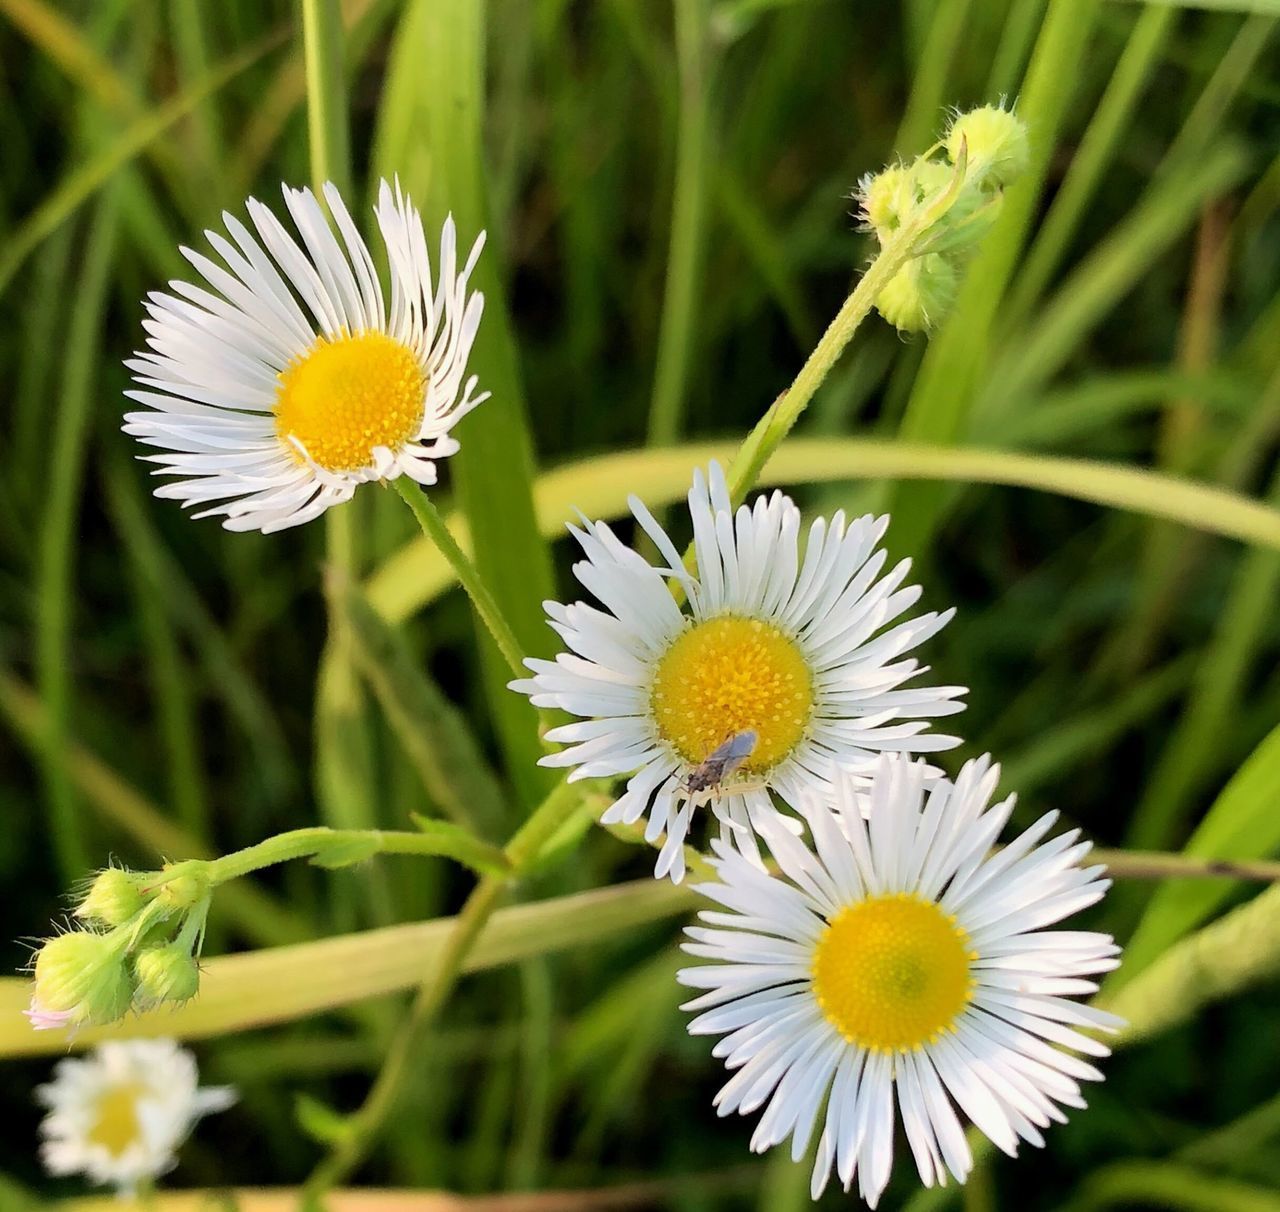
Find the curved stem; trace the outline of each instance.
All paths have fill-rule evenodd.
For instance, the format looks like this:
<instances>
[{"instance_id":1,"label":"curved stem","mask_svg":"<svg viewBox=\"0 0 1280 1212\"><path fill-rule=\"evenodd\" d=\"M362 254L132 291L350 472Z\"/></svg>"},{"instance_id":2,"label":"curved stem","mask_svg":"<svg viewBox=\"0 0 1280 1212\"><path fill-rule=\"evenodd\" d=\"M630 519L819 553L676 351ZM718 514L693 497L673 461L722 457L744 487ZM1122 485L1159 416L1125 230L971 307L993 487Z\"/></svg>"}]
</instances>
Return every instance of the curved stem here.
<instances>
[{"instance_id":1,"label":"curved stem","mask_svg":"<svg viewBox=\"0 0 1280 1212\"><path fill-rule=\"evenodd\" d=\"M504 870L510 865L502 852L457 828L425 831L341 830L324 827L314 827L289 831L215 860L189 860L200 865L213 886L275 864L303 857L318 858L322 865L344 865L378 854L393 854L453 857L475 868ZM444 822L425 822L443 826Z\"/></svg>"},{"instance_id":2,"label":"curved stem","mask_svg":"<svg viewBox=\"0 0 1280 1212\"><path fill-rule=\"evenodd\" d=\"M523 651L514 633L475 565L462 550L434 504L427 495L402 475L393 482L396 489L412 510L422 530L449 563L470 598L477 613L491 634L508 665L517 676L525 676Z\"/></svg>"},{"instance_id":3,"label":"curved stem","mask_svg":"<svg viewBox=\"0 0 1280 1212\"><path fill-rule=\"evenodd\" d=\"M466 957L512 882L535 862L582 791L562 781L516 832L502 852L511 869L507 874L485 876L474 888L458 916L445 950L423 977L408 1016L400 1026L365 1102L348 1122L348 1130L333 1151L312 1174L303 1189L303 1207L315 1207L321 1194L352 1173L364 1158L398 1099L409 1062L460 978Z\"/></svg>"}]
</instances>

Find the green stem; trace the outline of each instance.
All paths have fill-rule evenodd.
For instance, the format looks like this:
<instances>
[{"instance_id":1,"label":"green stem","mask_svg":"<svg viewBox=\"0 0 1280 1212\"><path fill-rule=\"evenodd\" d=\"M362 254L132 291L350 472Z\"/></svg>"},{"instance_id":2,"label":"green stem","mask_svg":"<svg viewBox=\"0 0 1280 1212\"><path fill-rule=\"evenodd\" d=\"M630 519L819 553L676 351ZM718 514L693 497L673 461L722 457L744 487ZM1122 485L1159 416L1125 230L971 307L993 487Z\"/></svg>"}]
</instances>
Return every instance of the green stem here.
<instances>
[{"instance_id":1,"label":"green stem","mask_svg":"<svg viewBox=\"0 0 1280 1212\"><path fill-rule=\"evenodd\" d=\"M1219 859L1202 857L1188 854L1120 849L1116 850L1093 849L1088 858L1106 865L1110 875L1123 879L1154 880L1170 878L1214 878L1263 882L1280 882L1280 861Z\"/></svg>"},{"instance_id":2,"label":"green stem","mask_svg":"<svg viewBox=\"0 0 1280 1212\"><path fill-rule=\"evenodd\" d=\"M317 190L330 180L345 194L349 189L350 159L345 86L342 13L339 0L301 0L307 99L308 130L313 184Z\"/></svg>"},{"instance_id":3,"label":"green stem","mask_svg":"<svg viewBox=\"0 0 1280 1212\"><path fill-rule=\"evenodd\" d=\"M285 832L257 844L213 860L190 860L176 866L185 870L201 872L212 886L225 883L266 867L304 857L319 858L323 866L330 857L337 866L360 860L377 854L391 854L454 857L472 866L502 870L509 868L509 861L502 851L481 841L458 829L450 828L447 833L373 830L341 830L324 827L311 827ZM176 869L168 868L166 876Z\"/></svg>"},{"instance_id":4,"label":"green stem","mask_svg":"<svg viewBox=\"0 0 1280 1212\"><path fill-rule=\"evenodd\" d=\"M409 1063L458 981L469 952L502 899L509 885L538 858L543 848L558 829L580 791L563 781L539 806L508 843L503 853L511 868L508 874L487 876L475 886L461 910L443 954L424 975L407 1018L399 1028L371 1090L359 1110L349 1120L349 1132L309 1178L303 1190L305 1209L317 1206L320 1195L348 1176L363 1160L399 1096Z\"/></svg>"},{"instance_id":5,"label":"green stem","mask_svg":"<svg viewBox=\"0 0 1280 1212\"><path fill-rule=\"evenodd\" d=\"M882 289L913 255L917 241L953 200L953 190L949 189L917 219L905 225L884 247L854 288L818 342L787 391L779 396L747 437L730 467L728 478L731 499L736 506L754 486L762 470L806 408L863 320L869 313Z\"/></svg>"},{"instance_id":6,"label":"green stem","mask_svg":"<svg viewBox=\"0 0 1280 1212\"><path fill-rule=\"evenodd\" d=\"M397 490L412 510L423 532L448 562L511 669L518 677L526 674L523 650L492 594L481 577L475 565L462 550L431 499L406 477L402 476L393 481Z\"/></svg>"},{"instance_id":7,"label":"green stem","mask_svg":"<svg viewBox=\"0 0 1280 1212\"><path fill-rule=\"evenodd\" d=\"M649 420L649 445L660 446L674 443L680 429L697 315L696 297L706 219L710 73L708 18L705 0L675 0L675 17L680 99L675 182L672 203L671 236Z\"/></svg>"}]
</instances>

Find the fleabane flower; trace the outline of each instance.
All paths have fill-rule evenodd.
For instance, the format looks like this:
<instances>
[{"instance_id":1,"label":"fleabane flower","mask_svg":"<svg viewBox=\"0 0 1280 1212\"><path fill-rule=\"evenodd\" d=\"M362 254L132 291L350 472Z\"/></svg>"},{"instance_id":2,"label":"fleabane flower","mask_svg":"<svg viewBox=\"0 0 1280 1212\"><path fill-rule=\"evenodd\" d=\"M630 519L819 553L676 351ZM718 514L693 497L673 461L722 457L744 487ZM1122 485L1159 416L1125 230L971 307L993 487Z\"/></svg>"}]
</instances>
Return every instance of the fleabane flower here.
<instances>
[{"instance_id":1,"label":"fleabane flower","mask_svg":"<svg viewBox=\"0 0 1280 1212\"><path fill-rule=\"evenodd\" d=\"M816 851L785 829L771 828L766 837L781 873L772 876L717 840L714 866L720 879L697 890L727 910L704 911L684 950L711 963L680 971L679 981L703 992L684 1008L701 1012L688 1026L692 1034L722 1035L713 1052L735 1073L716 1098L719 1114L762 1112L750 1144L759 1152L791 1138L791 1156L801 1160L816 1131L818 1142L810 1190L817 1199L834 1169L847 1191L856 1177L861 1195L874 1208L890 1177L896 1106L921 1179L927 1186L966 1177L972 1165L961 1114L1011 1156L1021 1140L1042 1145L1041 1129L1065 1118L1061 1107L1083 1108L1079 1082L1101 1079L1099 1070L1072 1053L1102 1057L1109 1049L1081 1030L1115 1030L1122 1020L1070 998L1096 991L1095 975L1117 966L1118 947L1103 933L1044 929L1100 899L1109 885L1100 866L1079 865L1091 846L1072 831L1043 842L1057 815L1051 812L997 853L990 850L1011 813L1014 797L988 808L1000 771L985 758L966 764L956 781L927 785L923 764L887 756L880 761L868 797L852 779L838 776L830 803L812 799L804 806Z\"/></svg>"},{"instance_id":2,"label":"fleabane flower","mask_svg":"<svg viewBox=\"0 0 1280 1212\"><path fill-rule=\"evenodd\" d=\"M361 483L407 475L425 486L437 482L436 462L459 449L451 431L460 418L486 398L465 368L481 317L483 298L467 286L484 241L480 236L459 272L454 221L445 222L434 279L422 222L407 196L383 181L374 212L390 268L389 305L371 253L332 183L322 190L333 225L310 190L283 189L285 203L301 239L301 244L266 206L252 198L246 204L253 230L229 213L222 214L228 236L207 230L206 237L221 262L185 247L182 251L208 286L173 280L170 293L152 292L146 302L147 348L125 363L139 386L125 393L146 408L126 414L124 430L165 453L148 456L170 480L155 493L202 509L194 516L223 515L227 529L273 531L305 522L350 498Z\"/></svg>"},{"instance_id":3,"label":"fleabane flower","mask_svg":"<svg viewBox=\"0 0 1280 1212\"><path fill-rule=\"evenodd\" d=\"M53 1175L84 1174L93 1184L114 1186L122 1193L130 1193L138 1183L161 1175L176 1165L176 1152L200 1117L232 1106L236 1096L230 1087L199 1088L195 1058L170 1039L107 1042L83 1059L66 1059L57 1064L53 1081L36 1089L37 1100L49 1110L40 1127L42 1161Z\"/></svg>"},{"instance_id":4,"label":"fleabane flower","mask_svg":"<svg viewBox=\"0 0 1280 1212\"><path fill-rule=\"evenodd\" d=\"M570 528L586 555L574 575L604 605L546 603L551 623L569 648L554 661L529 659L533 676L510 684L537 703L582 717L547 734L568 747L541 760L547 765L576 767L570 779L631 774L626 790L603 814L604 823L632 824L647 814L646 839L652 844L666 831L655 874L681 880L684 869L683 845L695 807L709 799L735 844L753 851L752 820L774 812L771 791L790 802L824 786L836 764L868 771L879 751L924 752L951 748L957 739L926 732L928 719L961 711L960 687L907 687L925 669L905 654L943 627L953 611L905 617L922 592L905 584L909 560L884 573L886 554L879 546L889 518L817 519L801 543L799 509L779 491L733 511L722 469L713 462L707 475L697 470L689 496L697 575L688 574L672 541L638 498L629 507L666 564L655 566L620 541L607 524L587 522ZM750 751L732 779L720 783L714 759L731 740ZM668 586L673 578L684 592L685 607Z\"/></svg>"}]
</instances>

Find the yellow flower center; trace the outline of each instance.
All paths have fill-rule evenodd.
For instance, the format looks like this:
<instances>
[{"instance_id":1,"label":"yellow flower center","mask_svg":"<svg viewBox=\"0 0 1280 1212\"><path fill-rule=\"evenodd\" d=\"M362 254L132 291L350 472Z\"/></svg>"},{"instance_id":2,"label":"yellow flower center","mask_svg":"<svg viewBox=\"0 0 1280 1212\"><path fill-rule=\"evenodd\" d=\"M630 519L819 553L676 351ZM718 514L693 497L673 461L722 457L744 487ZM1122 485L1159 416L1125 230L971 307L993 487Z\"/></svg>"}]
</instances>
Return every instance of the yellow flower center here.
<instances>
[{"instance_id":1,"label":"yellow flower center","mask_svg":"<svg viewBox=\"0 0 1280 1212\"><path fill-rule=\"evenodd\" d=\"M358 335L319 339L311 349L282 372L275 407L276 433L301 460L296 442L316 464L330 472L353 471L370 466L374 447L384 446L395 452L416 435L422 420L426 377L416 355L407 346L380 332L368 332Z\"/></svg>"},{"instance_id":2,"label":"yellow flower center","mask_svg":"<svg viewBox=\"0 0 1280 1212\"><path fill-rule=\"evenodd\" d=\"M749 729L757 733L756 747L742 769L753 774L768 770L788 756L802 738L813 708L812 678L807 664L796 643L775 626L753 618L721 617L697 624L680 635L658 662L649 703L660 734L688 763L700 763L730 736Z\"/></svg>"},{"instance_id":3,"label":"yellow flower center","mask_svg":"<svg viewBox=\"0 0 1280 1212\"><path fill-rule=\"evenodd\" d=\"M832 919L818 941L813 962L813 992L825 1016L847 1041L872 1051L905 1052L921 1048L951 1029L972 995L971 963L977 958L966 932L934 903L910 894L876 896L847 907Z\"/></svg>"},{"instance_id":4,"label":"yellow flower center","mask_svg":"<svg viewBox=\"0 0 1280 1212\"><path fill-rule=\"evenodd\" d=\"M146 1091L140 1083L131 1083L110 1089L99 1099L96 1109L96 1120L87 1135L88 1142L102 1146L111 1154L117 1157L125 1153L129 1146L140 1139L142 1132L137 1109L138 1098Z\"/></svg>"}]
</instances>

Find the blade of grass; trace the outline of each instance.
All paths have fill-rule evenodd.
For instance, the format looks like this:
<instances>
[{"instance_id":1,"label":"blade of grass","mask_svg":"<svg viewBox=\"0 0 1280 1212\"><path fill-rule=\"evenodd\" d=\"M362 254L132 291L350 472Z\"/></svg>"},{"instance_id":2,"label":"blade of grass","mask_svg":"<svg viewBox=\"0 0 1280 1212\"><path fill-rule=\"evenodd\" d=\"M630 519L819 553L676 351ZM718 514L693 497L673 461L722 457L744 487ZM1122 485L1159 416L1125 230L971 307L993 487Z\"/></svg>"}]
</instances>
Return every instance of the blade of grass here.
<instances>
[{"instance_id":1,"label":"blade of grass","mask_svg":"<svg viewBox=\"0 0 1280 1212\"><path fill-rule=\"evenodd\" d=\"M57 187L10 233L0 254L0 294L8 286L16 272L34 249L65 222L82 205L107 183L119 168L136 157L210 95L267 55L286 40L287 32L281 31L269 35L224 59L217 68L197 84L156 106L93 156L68 173Z\"/></svg>"},{"instance_id":2,"label":"blade of grass","mask_svg":"<svg viewBox=\"0 0 1280 1212\"><path fill-rule=\"evenodd\" d=\"M1224 119L1250 77L1277 26L1280 11L1272 7L1269 15L1255 15L1246 19L1213 73L1157 171L1163 173L1170 172L1201 157L1221 136Z\"/></svg>"},{"instance_id":3,"label":"blade of grass","mask_svg":"<svg viewBox=\"0 0 1280 1212\"><path fill-rule=\"evenodd\" d=\"M107 505L114 526L146 580L149 592L165 609L173 625L187 636L210 686L219 694L232 717L238 722L269 802L281 799L297 782L280 723L272 708L181 565L163 543L146 512L135 468L116 454L108 460L106 473Z\"/></svg>"},{"instance_id":4,"label":"blade of grass","mask_svg":"<svg viewBox=\"0 0 1280 1212\"><path fill-rule=\"evenodd\" d=\"M30 982L17 978L0 978L0 1058L63 1053L69 1045L78 1050L108 1038L167 1036L183 1039L208 1038L297 1019L418 985L424 965L442 953L456 926L456 918L439 918L232 956L211 958L204 966L200 998L182 1007L136 1016L114 1027L83 1029L71 1041L59 1032L34 1032L18 1012L29 1002ZM603 940L688 912L697 900L692 890L649 879L495 911L462 964L463 972L475 972ZM218 890L219 899L233 886Z\"/></svg>"},{"instance_id":5,"label":"blade of grass","mask_svg":"<svg viewBox=\"0 0 1280 1212\"><path fill-rule=\"evenodd\" d=\"M1160 63L1162 51L1175 20L1175 8L1150 5L1140 13L1100 101L1089 122L1064 179L1010 289L1000 320L1005 330L1013 330L1025 319L1056 271L1128 129L1150 77Z\"/></svg>"},{"instance_id":6,"label":"blade of grass","mask_svg":"<svg viewBox=\"0 0 1280 1212\"><path fill-rule=\"evenodd\" d=\"M991 99L1012 98L1018 82L1024 74L1027 58L1044 12L1046 0L1013 0L1004 20L1000 40L994 55L984 96Z\"/></svg>"},{"instance_id":7,"label":"blade of grass","mask_svg":"<svg viewBox=\"0 0 1280 1212\"><path fill-rule=\"evenodd\" d=\"M1033 394L1068 360L1090 328L1101 320L1148 271L1153 260L1188 229L1202 203L1234 187L1249 169L1249 158L1241 147L1224 142L1181 171L1157 182L1128 216L1090 254L1039 313L1037 321L1022 340L1007 345L991 376L990 385L978 407L995 418L1008 414L1013 400Z\"/></svg>"},{"instance_id":8,"label":"blade of grass","mask_svg":"<svg viewBox=\"0 0 1280 1212\"><path fill-rule=\"evenodd\" d=\"M208 798L191 690L193 681L163 603L153 591L144 567L131 546L124 544L133 602L147 657L150 684L163 745L169 801L183 827L195 836L209 836Z\"/></svg>"},{"instance_id":9,"label":"blade of grass","mask_svg":"<svg viewBox=\"0 0 1280 1212\"><path fill-rule=\"evenodd\" d=\"M1148 965L1119 984L1118 992L1100 994L1099 1003L1130 1022L1117 1038L1125 1044L1141 1041L1193 1019L1204 1007L1241 992L1280 973L1280 885L1273 885L1240 907L1157 953Z\"/></svg>"},{"instance_id":10,"label":"blade of grass","mask_svg":"<svg viewBox=\"0 0 1280 1212\"><path fill-rule=\"evenodd\" d=\"M1266 858L1280 851L1280 726L1276 727L1260 744L1227 784L1187 843L1184 854L1211 859ZM1159 888L1126 949L1125 964L1117 978L1117 983L1127 983L1151 964L1177 940L1210 916L1240 890L1237 884L1207 883L1190 888Z\"/></svg>"},{"instance_id":11,"label":"blade of grass","mask_svg":"<svg viewBox=\"0 0 1280 1212\"><path fill-rule=\"evenodd\" d=\"M930 480L1026 487L1155 517L1173 518L1196 529L1280 550L1280 510L1218 488L1116 464L961 447L956 448L854 439L790 439L773 455L759 487L868 479ZM652 508L673 504L687 493L692 469L714 458L723 461L736 449L734 443L694 443L670 449L627 452L589 459L546 473L537 482L535 498L537 524L546 536L559 535L578 509L591 518L611 519L626 515L626 497L634 492ZM424 540L414 540L384 562L365 585L371 606L393 621L408 617L448 587L452 580L446 564ZM466 550L466 535L456 523L450 528Z\"/></svg>"},{"instance_id":12,"label":"blade of grass","mask_svg":"<svg viewBox=\"0 0 1280 1212\"><path fill-rule=\"evenodd\" d=\"M1111 1163L1085 1176L1076 1195L1065 1203L1063 1212L1100 1212L1104 1209L1141 1206L1165 1208L1171 1212L1280 1212L1280 1196L1274 1190L1165 1161L1134 1160Z\"/></svg>"},{"instance_id":13,"label":"blade of grass","mask_svg":"<svg viewBox=\"0 0 1280 1212\"><path fill-rule=\"evenodd\" d=\"M358 667L372 689L392 729L432 799L450 819L491 840L499 836L511 815L499 784L468 727L465 717L448 701L430 677L420 669L400 634L372 609L356 587L338 584L334 589L352 629L354 652Z\"/></svg>"},{"instance_id":14,"label":"blade of grass","mask_svg":"<svg viewBox=\"0 0 1280 1212\"><path fill-rule=\"evenodd\" d=\"M933 10L917 66L912 74L912 85L905 112L894 143L894 149L899 156L908 160L924 151L933 140L943 106L948 94L948 82L952 63L960 45L971 6L971 0L948 0Z\"/></svg>"},{"instance_id":15,"label":"blade of grass","mask_svg":"<svg viewBox=\"0 0 1280 1212\"><path fill-rule=\"evenodd\" d=\"M148 855L171 859L215 857L205 843L171 822L162 812L82 744L70 739L60 756L69 776L87 803L107 821L144 847ZM246 937L262 944L278 944L310 937L315 931L299 915L242 880L220 891L220 904ZM0 669L0 713L20 741L37 756L47 731L44 706L32 691L9 673Z\"/></svg>"},{"instance_id":16,"label":"blade of grass","mask_svg":"<svg viewBox=\"0 0 1280 1212\"><path fill-rule=\"evenodd\" d=\"M101 200L88 229L67 338L63 378L53 431L48 468L48 485L39 547L33 621L38 689L45 706L45 735L39 752L53 844L64 886L83 876L89 868L88 852L73 781L62 757L70 732L75 660L71 643L75 594L75 555L90 415L118 223L116 197L109 191Z\"/></svg>"},{"instance_id":17,"label":"blade of grass","mask_svg":"<svg viewBox=\"0 0 1280 1212\"><path fill-rule=\"evenodd\" d=\"M967 273L951 317L930 344L898 432L907 441L952 442L962 433L985 367L989 335L1046 177L1051 154L1080 76L1078 68L1098 11L1098 0L1051 0L1020 94L1018 111L1030 130L1032 154L1027 174L1006 193L1001 215ZM946 495L939 487L889 490L888 509L895 521L895 546L904 551L922 551L933 531Z\"/></svg>"},{"instance_id":18,"label":"blade of grass","mask_svg":"<svg viewBox=\"0 0 1280 1212\"><path fill-rule=\"evenodd\" d=\"M472 538L471 556L526 654L545 655L553 638L543 621L541 602L553 594L549 549L535 527L531 502L532 454L516 352L499 271L504 217L495 216L492 245L480 259L473 279L487 300L469 368L493 396L457 427L462 449L448 461ZM435 231L451 210L466 243L485 226L488 215L482 159L485 6L470 0L414 0L403 13L394 41L379 117L375 159L383 173L398 173ZM536 803L550 783L547 772L535 764L542 751L534 708L505 688L509 675L505 662L484 632L480 633L486 693L511 778L526 804Z\"/></svg>"},{"instance_id":19,"label":"blade of grass","mask_svg":"<svg viewBox=\"0 0 1280 1212\"><path fill-rule=\"evenodd\" d=\"M707 0L674 0L679 93L676 163L665 288L660 323L648 424L648 444L658 446L674 443L681 429L697 326L699 286L703 247L706 238L709 163L712 157L710 99L714 84L715 61L710 48Z\"/></svg>"},{"instance_id":20,"label":"blade of grass","mask_svg":"<svg viewBox=\"0 0 1280 1212\"><path fill-rule=\"evenodd\" d=\"M1280 587L1280 559L1270 552L1249 552L1236 572L1224 607L1218 612L1213 634L1197 672L1191 695L1139 801L1130 826L1130 836L1141 844L1163 845L1176 836L1190 803L1221 762L1219 741L1237 704L1244 700L1247 681L1270 634L1276 594ZM1280 414L1280 369L1259 402L1259 415ZM1269 496L1272 503L1280 506L1280 474L1274 475ZM1176 554L1185 560L1189 557L1179 550Z\"/></svg>"}]
</instances>

